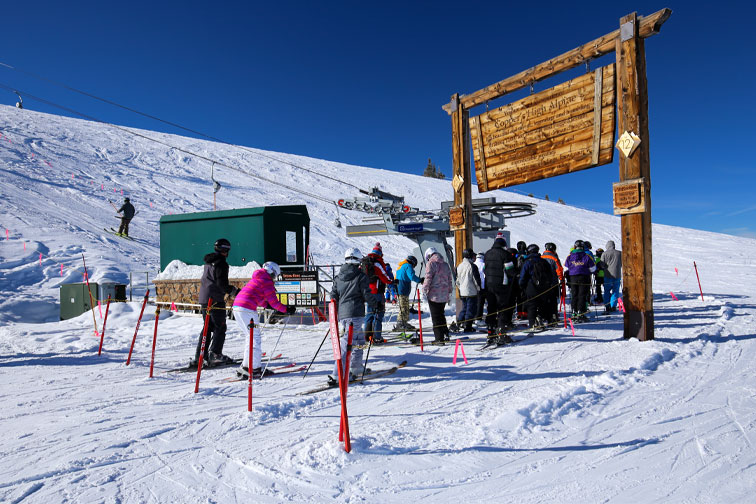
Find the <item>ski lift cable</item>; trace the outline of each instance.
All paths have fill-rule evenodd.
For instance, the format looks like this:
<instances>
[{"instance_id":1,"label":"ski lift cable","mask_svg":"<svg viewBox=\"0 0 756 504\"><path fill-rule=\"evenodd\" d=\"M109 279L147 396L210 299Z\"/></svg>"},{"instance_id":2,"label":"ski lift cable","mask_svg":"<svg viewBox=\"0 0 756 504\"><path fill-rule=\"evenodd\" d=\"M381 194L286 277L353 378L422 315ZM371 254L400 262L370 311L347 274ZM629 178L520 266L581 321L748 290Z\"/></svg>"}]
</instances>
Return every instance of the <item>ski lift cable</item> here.
<instances>
[{"instance_id":1,"label":"ski lift cable","mask_svg":"<svg viewBox=\"0 0 756 504\"><path fill-rule=\"evenodd\" d=\"M243 146L233 144L213 136L178 124L115 102L72 87L60 82L12 66L0 61L0 65L17 72L52 84L65 89L131 112L142 116L212 140L227 145L288 165L354 188L359 190L359 187L351 183L345 181L296 164Z\"/></svg>"},{"instance_id":2,"label":"ski lift cable","mask_svg":"<svg viewBox=\"0 0 756 504\"><path fill-rule=\"evenodd\" d=\"M264 181L290 190L297 193L328 203L332 203L332 200L268 178L257 174L250 173L238 167L231 166L219 161L214 160L205 156L171 144L121 126L115 125L64 106L36 96L24 91L24 95L32 99L51 106L79 116L83 118L103 124L137 137L142 138L189 155L241 173L247 175L252 176ZM10 91L14 89L0 82L0 87Z\"/></svg>"}]
</instances>

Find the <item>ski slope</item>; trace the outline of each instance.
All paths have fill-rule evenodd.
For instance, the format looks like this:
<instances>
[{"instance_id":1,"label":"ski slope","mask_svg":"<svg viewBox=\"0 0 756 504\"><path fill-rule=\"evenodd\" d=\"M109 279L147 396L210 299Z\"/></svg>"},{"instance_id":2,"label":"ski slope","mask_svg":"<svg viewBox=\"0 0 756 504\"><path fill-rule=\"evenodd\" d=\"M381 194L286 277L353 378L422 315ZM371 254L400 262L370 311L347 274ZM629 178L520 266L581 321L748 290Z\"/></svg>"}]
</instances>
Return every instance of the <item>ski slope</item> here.
<instances>
[{"instance_id":1,"label":"ski slope","mask_svg":"<svg viewBox=\"0 0 756 504\"><path fill-rule=\"evenodd\" d=\"M307 204L311 219L311 247L317 263L338 263L346 247L357 246L366 253L377 238L347 239L333 224L337 207L259 179L279 180L330 200L357 195L354 188L292 166L297 165L367 189L374 186L405 197L409 205L432 210L451 197L449 182L389 171L136 130L142 137L106 125L0 106L0 374L3 408L0 412L0 502L379 502L383 503L428 502L751 502L756 480L756 379L754 375L756 294L752 239L659 225L653 225L655 342L623 341L621 316L600 317L595 323L541 333L514 346L478 353L482 335L463 342L469 363L452 365L454 347L380 347L371 349L369 366L377 370L407 360L408 365L391 376L352 386L348 392L352 453L346 454L337 439L340 409L337 390L306 396L297 394L322 384L332 367L332 351L325 344L306 379L298 372L255 382L253 414L246 413L246 384L222 381L232 370L206 370L198 394L194 394L194 374L165 373L191 358L202 323L199 317L160 312L154 379L148 378L155 307L145 310L130 367L124 365L141 305L137 302L111 305L102 357L98 357L91 312L63 322L58 320L58 286L82 280L82 253L92 281L128 282L129 273L157 275L159 260L158 220L162 214L210 210L213 199L209 164L178 150L194 152L236 168L214 170L223 188L218 194L219 209L295 203ZM497 201L536 201L537 215L507 222L513 241L556 242L561 259L574 239L589 239L596 249L610 239L621 244L619 218L496 190ZM280 363L308 364L328 328L290 322L282 333L280 325L263 328L263 351L284 353ZM134 241L121 240L103 230L118 223L109 199L119 207L124 191L139 211L130 228ZM413 247L407 239L379 236L386 259L394 265ZM224 352L241 358L244 335L230 324ZM340 212L343 225L360 223L363 214ZM700 297L692 262L698 265L705 298ZM384 327L392 328L397 308L389 307Z\"/></svg>"}]
</instances>

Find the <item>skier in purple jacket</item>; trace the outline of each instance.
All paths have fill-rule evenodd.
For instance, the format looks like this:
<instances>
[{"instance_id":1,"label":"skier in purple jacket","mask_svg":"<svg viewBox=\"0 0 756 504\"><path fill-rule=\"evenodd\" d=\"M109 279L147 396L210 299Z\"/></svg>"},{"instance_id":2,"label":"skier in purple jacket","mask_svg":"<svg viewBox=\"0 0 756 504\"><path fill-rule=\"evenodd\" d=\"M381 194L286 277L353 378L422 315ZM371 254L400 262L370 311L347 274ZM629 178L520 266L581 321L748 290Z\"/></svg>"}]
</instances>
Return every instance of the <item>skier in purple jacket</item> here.
<instances>
[{"instance_id":1,"label":"skier in purple jacket","mask_svg":"<svg viewBox=\"0 0 756 504\"><path fill-rule=\"evenodd\" d=\"M577 240L574 245L572 252L565 261L564 266L569 272L569 284L571 295L572 320L579 322L587 320L587 310L586 308L590 291L591 281L591 276L596 270L596 266L592 256L586 253L584 249L584 244L582 240Z\"/></svg>"}]
</instances>

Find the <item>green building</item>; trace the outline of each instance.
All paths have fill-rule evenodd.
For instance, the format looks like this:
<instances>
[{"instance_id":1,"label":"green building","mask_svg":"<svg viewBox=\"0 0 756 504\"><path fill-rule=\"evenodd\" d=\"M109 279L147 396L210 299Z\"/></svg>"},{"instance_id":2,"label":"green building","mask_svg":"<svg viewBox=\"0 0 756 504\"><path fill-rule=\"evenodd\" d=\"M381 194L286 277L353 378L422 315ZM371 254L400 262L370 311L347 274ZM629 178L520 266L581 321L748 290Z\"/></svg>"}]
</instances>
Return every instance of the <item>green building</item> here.
<instances>
[{"instance_id":1,"label":"green building","mask_svg":"<svg viewBox=\"0 0 756 504\"><path fill-rule=\"evenodd\" d=\"M220 238L228 239L232 246L227 262L233 266L243 266L252 260L260 264L266 261L274 261L281 265L304 264L309 242L309 231L310 219L305 205L285 205L171 215L163 215L160 220L160 262L161 272L172 261L177 259L189 265L203 265L203 257L214 250L214 242Z\"/></svg>"}]
</instances>

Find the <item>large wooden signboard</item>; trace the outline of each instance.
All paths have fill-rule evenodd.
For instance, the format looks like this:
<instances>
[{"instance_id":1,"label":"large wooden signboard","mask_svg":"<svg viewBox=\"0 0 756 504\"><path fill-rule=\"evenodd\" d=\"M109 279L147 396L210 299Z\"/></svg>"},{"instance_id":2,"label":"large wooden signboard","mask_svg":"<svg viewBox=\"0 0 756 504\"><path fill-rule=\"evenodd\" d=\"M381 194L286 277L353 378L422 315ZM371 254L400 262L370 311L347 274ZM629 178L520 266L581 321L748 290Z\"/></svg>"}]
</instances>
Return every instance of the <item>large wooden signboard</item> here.
<instances>
[{"instance_id":1,"label":"large wooden signboard","mask_svg":"<svg viewBox=\"0 0 756 504\"><path fill-rule=\"evenodd\" d=\"M613 159L615 124L615 65L613 64L520 100L469 119L478 188L481 192L530 182L610 163Z\"/></svg>"},{"instance_id":2,"label":"large wooden signboard","mask_svg":"<svg viewBox=\"0 0 756 504\"><path fill-rule=\"evenodd\" d=\"M618 127L627 141L620 145L622 152L619 156L620 183L615 190L615 201L621 209L623 267L624 337L653 340L654 315L653 311L651 233L651 196L647 88L645 58L645 39L657 33L672 13L666 8L642 18L633 13L621 18L618 29L549 60L465 96L455 93L443 108L451 117L452 129L453 181L455 207L451 211L458 262L462 257L462 249L472 247L471 204L471 182L468 146L472 145L479 191L483 192L533 181L609 163L613 154L615 93ZM610 53L615 53L616 63L519 101L469 119L471 109Z\"/></svg>"}]
</instances>

